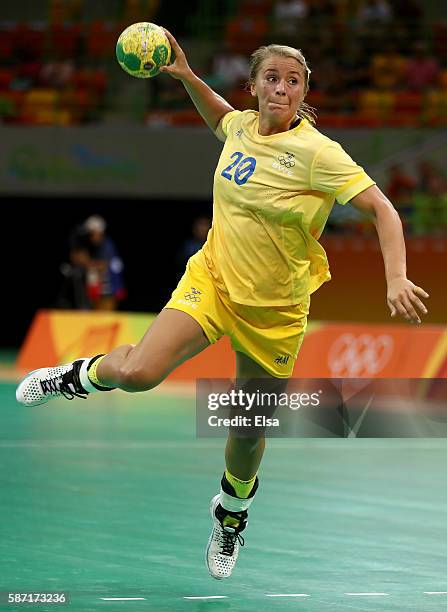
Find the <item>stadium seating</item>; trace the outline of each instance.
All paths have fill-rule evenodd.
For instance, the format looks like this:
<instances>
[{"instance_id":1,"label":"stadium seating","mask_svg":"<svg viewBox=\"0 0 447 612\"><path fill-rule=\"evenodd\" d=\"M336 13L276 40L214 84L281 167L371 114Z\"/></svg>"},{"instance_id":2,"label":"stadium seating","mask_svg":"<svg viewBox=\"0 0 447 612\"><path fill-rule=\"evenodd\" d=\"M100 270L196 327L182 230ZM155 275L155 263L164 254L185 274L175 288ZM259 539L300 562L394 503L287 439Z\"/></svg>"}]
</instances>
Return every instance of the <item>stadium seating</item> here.
<instances>
[{"instance_id":1,"label":"stadium seating","mask_svg":"<svg viewBox=\"0 0 447 612\"><path fill-rule=\"evenodd\" d=\"M21 111L21 118L23 122L38 125L55 124L59 123L58 114L58 107L59 95L56 90L46 89L38 89L37 88L29 91L25 94Z\"/></svg>"},{"instance_id":2,"label":"stadium seating","mask_svg":"<svg viewBox=\"0 0 447 612\"><path fill-rule=\"evenodd\" d=\"M88 3L83 0L48 0L47 22L31 23L22 20L15 23L0 23L0 120L45 123L51 120L60 121L62 110L68 123L100 120L107 108L104 101L113 103L114 97L107 95L119 77L114 58L114 48L118 35L131 21L146 18L156 22L164 14L160 0L130 0L114 4L111 10L97 6L94 20L89 19ZM319 125L348 126L447 126L447 68L443 69L435 87L421 92L409 91L405 86L405 61L415 40L425 40L432 54L443 66L447 65L447 20L402 25L393 39L393 24L384 27L383 32L370 32L362 26L360 37L354 14L346 9L345 3L337 3L338 8L324 13L325 3L312 2L295 41L291 39L288 43L304 48L305 54L312 56L312 46L307 52L305 44L320 45L333 55L335 69L344 70L343 64L337 65L348 42L354 37L361 50L360 64L365 67L365 84L359 88L355 78L345 80L353 86L342 92L334 92L316 81L312 82L307 102L318 110ZM191 37L203 36L203 45L193 45L195 62L200 68L212 64L212 60L219 51L219 43L208 34L214 31L229 50L247 55L260 45L271 42L275 0L239 0L226 3L222 15L206 1L198 2L184 27ZM184 122L188 116L192 117L187 99L177 105L165 106L169 96L154 95L151 99L155 106L147 109L149 113L168 111L172 114L180 113L178 119L173 118L171 122ZM240 109L253 107L253 100L240 86L225 92L229 102ZM53 65L52 78L48 78L48 64L67 61L65 76L58 81ZM54 110L55 102L46 92L58 89L58 112ZM393 40L394 52L387 49L386 40ZM187 34L182 42L188 52L189 39ZM321 29L319 18L324 20L325 28ZM371 47L371 35L377 43ZM213 84L213 75L209 74L209 82ZM129 89L136 84L128 80ZM33 103L40 111L32 111ZM335 43L341 54L335 53Z\"/></svg>"}]
</instances>

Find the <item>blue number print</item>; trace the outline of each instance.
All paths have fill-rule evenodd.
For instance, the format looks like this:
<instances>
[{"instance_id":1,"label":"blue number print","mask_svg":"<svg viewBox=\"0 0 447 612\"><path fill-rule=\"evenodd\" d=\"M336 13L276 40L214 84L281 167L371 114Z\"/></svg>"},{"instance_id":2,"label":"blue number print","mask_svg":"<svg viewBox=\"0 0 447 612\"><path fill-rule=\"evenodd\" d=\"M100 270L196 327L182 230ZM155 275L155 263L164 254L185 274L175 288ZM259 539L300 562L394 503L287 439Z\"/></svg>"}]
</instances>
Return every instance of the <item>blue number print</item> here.
<instances>
[{"instance_id":1,"label":"blue number print","mask_svg":"<svg viewBox=\"0 0 447 612\"><path fill-rule=\"evenodd\" d=\"M231 155L230 159L236 157L235 161L224 169L221 174L223 176L229 180L232 180L232 176L229 172L234 166L238 164L243 156L243 153L239 152L236 152Z\"/></svg>"},{"instance_id":2,"label":"blue number print","mask_svg":"<svg viewBox=\"0 0 447 612\"><path fill-rule=\"evenodd\" d=\"M246 183L253 173L256 167L256 159L252 157L243 158L243 152L236 152L231 155L230 159L236 158L231 164L222 170L221 175L231 181L233 177L230 172L234 167L234 180L238 185L242 185Z\"/></svg>"},{"instance_id":3,"label":"blue number print","mask_svg":"<svg viewBox=\"0 0 447 612\"><path fill-rule=\"evenodd\" d=\"M251 157L247 157L241 161L235 170L234 176L235 182L239 185L244 185L253 173L256 167L256 162L255 158Z\"/></svg>"}]
</instances>

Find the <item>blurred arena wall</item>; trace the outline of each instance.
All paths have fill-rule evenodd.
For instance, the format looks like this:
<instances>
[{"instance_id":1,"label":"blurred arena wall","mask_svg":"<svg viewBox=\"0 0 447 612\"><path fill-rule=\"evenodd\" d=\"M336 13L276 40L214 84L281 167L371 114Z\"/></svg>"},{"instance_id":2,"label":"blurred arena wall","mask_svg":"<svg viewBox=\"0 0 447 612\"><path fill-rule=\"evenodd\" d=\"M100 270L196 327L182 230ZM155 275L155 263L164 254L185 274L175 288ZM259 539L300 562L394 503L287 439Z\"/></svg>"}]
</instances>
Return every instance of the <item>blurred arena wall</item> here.
<instances>
[{"instance_id":1,"label":"blurred arena wall","mask_svg":"<svg viewBox=\"0 0 447 612\"><path fill-rule=\"evenodd\" d=\"M104 126L28 127L18 125L1 127L0 170L0 196L7 196L90 196L158 198L211 198L213 173L221 150L221 143L204 127L190 127ZM385 188L389 168L395 164L405 164L409 171L414 173L420 160L443 164L447 156L447 130L415 128L342 129L324 128L324 133L340 143L358 163L364 166L381 187Z\"/></svg>"}]
</instances>

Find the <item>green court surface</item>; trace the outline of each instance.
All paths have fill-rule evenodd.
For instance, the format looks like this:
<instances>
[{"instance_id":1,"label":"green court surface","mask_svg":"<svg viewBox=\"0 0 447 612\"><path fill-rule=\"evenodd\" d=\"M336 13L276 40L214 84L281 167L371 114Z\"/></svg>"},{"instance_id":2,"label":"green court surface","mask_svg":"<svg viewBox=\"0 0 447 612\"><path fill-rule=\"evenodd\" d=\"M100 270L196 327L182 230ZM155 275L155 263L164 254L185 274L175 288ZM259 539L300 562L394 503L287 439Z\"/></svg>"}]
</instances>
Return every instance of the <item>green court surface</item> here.
<instances>
[{"instance_id":1,"label":"green court surface","mask_svg":"<svg viewBox=\"0 0 447 612\"><path fill-rule=\"evenodd\" d=\"M0 525L0 592L68 592L71 602L64 609L91 611L177 610L186 612L288 610L319 611L424 611L447 609L447 442L442 439L310 439L270 440L260 474L260 488L250 513L250 521L236 571L228 581L216 581L208 576L203 559L211 523L208 511L209 500L218 490L223 467L224 439L195 439L195 399L157 392L130 396L120 392L99 394L86 400L55 400L44 406L27 409L15 404L13 384L0 385L1 426L0 443L1 518ZM2 610L22 610L31 606L3 604ZM58 606L33 605L32 610L58 610ZM142 598L128 601L106 600L102 598Z\"/></svg>"}]
</instances>

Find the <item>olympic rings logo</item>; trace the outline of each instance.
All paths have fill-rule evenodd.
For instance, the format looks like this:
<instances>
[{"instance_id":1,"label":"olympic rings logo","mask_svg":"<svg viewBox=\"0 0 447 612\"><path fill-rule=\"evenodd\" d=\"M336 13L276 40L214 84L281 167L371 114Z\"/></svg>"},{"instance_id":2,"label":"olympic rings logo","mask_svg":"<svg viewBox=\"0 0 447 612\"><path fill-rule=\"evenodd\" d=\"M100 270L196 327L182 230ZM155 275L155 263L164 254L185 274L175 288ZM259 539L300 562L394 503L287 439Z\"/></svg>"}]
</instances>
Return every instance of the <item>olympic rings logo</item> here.
<instances>
[{"instance_id":1,"label":"olympic rings logo","mask_svg":"<svg viewBox=\"0 0 447 612\"><path fill-rule=\"evenodd\" d=\"M294 155L290 153L287 153L287 157L283 155L278 156L278 161L279 161L281 165L285 166L286 168L290 168L294 166L295 165L295 161L293 159Z\"/></svg>"},{"instance_id":2,"label":"olympic rings logo","mask_svg":"<svg viewBox=\"0 0 447 612\"><path fill-rule=\"evenodd\" d=\"M187 293L184 294L184 296L185 300L196 303L201 301L201 300L200 296L202 292L193 287L191 287L191 292Z\"/></svg>"},{"instance_id":3,"label":"olympic rings logo","mask_svg":"<svg viewBox=\"0 0 447 612\"><path fill-rule=\"evenodd\" d=\"M345 377L352 378L364 376L370 377L375 375L381 371L389 361L393 351L394 345L393 337L385 334L375 337L370 334L363 334L356 336L351 333L346 333L337 338L329 350L328 355L328 365L332 375L338 377Z\"/></svg>"}]
</instances>

